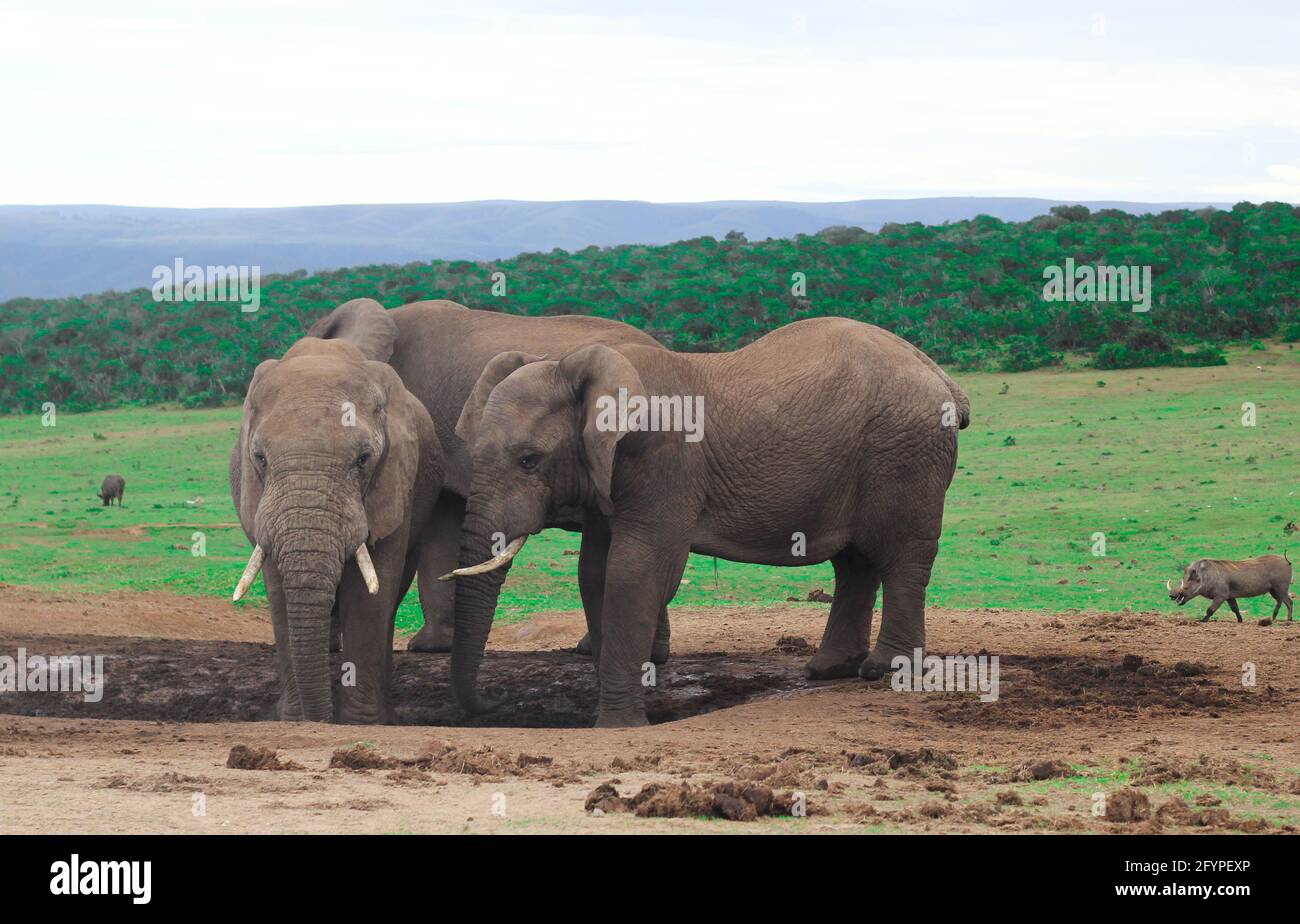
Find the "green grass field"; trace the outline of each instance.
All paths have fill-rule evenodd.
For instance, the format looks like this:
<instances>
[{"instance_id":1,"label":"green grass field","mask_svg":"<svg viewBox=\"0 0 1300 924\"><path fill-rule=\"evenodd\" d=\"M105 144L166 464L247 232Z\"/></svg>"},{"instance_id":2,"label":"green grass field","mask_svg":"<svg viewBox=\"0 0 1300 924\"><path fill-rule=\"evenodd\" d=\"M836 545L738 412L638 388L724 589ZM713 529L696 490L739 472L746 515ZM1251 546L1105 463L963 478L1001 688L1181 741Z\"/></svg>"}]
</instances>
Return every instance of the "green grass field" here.
<instances>
[{"instance_id":1,"label":"green grass field","mask_svg":"<svg viewBox=\"0 0 1300 924\"><path fill-rule=\"evenodd\" d=\"M1277 345L1233 351L1227 367L1106 372L1083 368L1006 375L976 374L958 377L973 401L973 424L961 437L959 468L948 498L944 533L929 602L946 606L1039 609L1172 610L1162 588L1193 556L1244 557L1290 548L1299 560L1300 544L1284 527L1300 519L1300 353ZM146 408L58 416L56 427L43 427L41 413L0 419L0 582L42 589L98 592L116 590L228 596L250 552L229 498L226 467L241 411ZM693 555L676 602L683 605L770 604L833 586L829 564L795 569L732 564ZM537 611L578 608L576 536L551 530L529 543L509 575L500 616L517 620ZM95 492L108 472L126 477L125 508L102 508ZM399 612L399 625L408 631L421 623L414 590ZM1270 614L1272 605L1250 600L1242 606L1250 619ZM1242 425L1244 402L1256 405L1256 426ZM260 581L247 599L264 600ZM191 553L201 538L206 555Z\"/></svg>"}]
</instances>

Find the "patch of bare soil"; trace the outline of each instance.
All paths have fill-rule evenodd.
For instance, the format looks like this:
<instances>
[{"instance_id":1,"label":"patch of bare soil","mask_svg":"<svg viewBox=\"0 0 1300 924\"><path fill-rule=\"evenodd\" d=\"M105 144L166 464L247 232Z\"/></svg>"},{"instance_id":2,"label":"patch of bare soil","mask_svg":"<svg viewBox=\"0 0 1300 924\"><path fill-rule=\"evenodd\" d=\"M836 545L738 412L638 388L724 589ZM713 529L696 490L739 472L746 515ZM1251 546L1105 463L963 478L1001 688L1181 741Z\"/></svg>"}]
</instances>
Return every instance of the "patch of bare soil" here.
<instances>
[{"instance_id":1,"label":"patch of bare soil","mask_svg":"<svg viewBox=\"0 0 1300 924\"><path fill-rule=\"evenodd\" d=\"M270 642L273 636L267 610L212 597L184 597L159 592L91 594L80 592L47 592L0 584L0 636L17 639L67 635L79 637L104 636L132 638L147 637L174 639L219 639L225 641Z\"/></svg>"},{"instance_id":2,"label":"patch of bare soil","mask_svg":"<svg viewBox=\"0 0 1300 924\"><path fill-rule=\"evenodd\" d=\"M596 690L591 661L570 651L584 630L580 613L551 614L494 629L482 676L485 696L501 701L496 710L468 721L456 711L447 684L447 656L395 652L398 726L364 727L270 722L277 691L269 626L220 601L197 601L198 620L183 616L175 598L71 595L55 598L0 590L0 653L104 654L108 682L101 702L91 703L74 694L0 693L0 817L15 831L258 832L630 832L643 831L832 832L1294 832L1300 824L1300 751L1294 718L1300 702L1300 627L1199 623L1159 614L1060 614L932 609L928 625L933 654L997 654L1001 667L998 699L984 704L975 693L895 692L888 680L807 682L801 671L826 621L825 604L675 610L672 657L649 697L650 728L593 730Z\"/></svg>"}]
</instances>

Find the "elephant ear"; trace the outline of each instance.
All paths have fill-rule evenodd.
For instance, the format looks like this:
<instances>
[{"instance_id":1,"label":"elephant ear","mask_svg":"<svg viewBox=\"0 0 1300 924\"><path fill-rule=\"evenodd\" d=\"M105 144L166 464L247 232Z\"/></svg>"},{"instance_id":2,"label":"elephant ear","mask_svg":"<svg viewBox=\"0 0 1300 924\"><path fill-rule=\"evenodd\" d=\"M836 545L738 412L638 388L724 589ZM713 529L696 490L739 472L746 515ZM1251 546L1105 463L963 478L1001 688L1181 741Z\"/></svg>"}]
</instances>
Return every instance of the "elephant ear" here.
<instances>
[{"instance_id":1,"label":"elephant ear","mask_svg":"<svg viewBox=\"0 0 1300 924\"><path fill-rule=\"evenodd\" d=\"M368 539L372 544L395 532L407 520L419 481L428 481L431 497L442 477L443 464L442 455L431 418L423 405L408 392L393 368L380 361L365 362L366 370L385 395L381 414L385 430L385 442L383 454L363 500L369 532Z\"/></svg>"},{"instance_id":2,"label":"elephant ear","mask_svg":"<svg viewBox=\"0 0 1300 924\"><path fill-rule=\"evenodd\" d=\"M256 543L253 528L257 509L262 493L262 483L248 459L248 440L255 394L263 377L278 364L279 360L270 359L264 361L256 367L245 397L240 432L229 462L229 476L232 498L241 524L250 542Z\"/></svg>"},{"instance_id":3,"label":"elephant ear","mask_svg":"<svg viewBox=\"0 0 1300 924\"><path fill-rule=\"evenodd\" d=\"M490 395L497 385L520 367L541 360L542 357L518 351L506 351L495 356L486 364L464 406L455 428L455 433L467 447L472 446L483 410Z\"/></svg>"},{"instance_id":4,"label":"elephant ear","mask_svg":"<svg viewBox=\"0 0 1300 924\"><path fill-rule=\"evenodd\" d=\"M391 356L398 334L398 329L389 312L374 299L360 298L343 303L317 322L308 331L307 336L327 340L346 340L356 345L368 359L386 363Z\"/></svg>"},{"instance_id":5,"label":"elephant ear","mask_svg":"<svg viewBox=\"0 0 1300 924\"><path fill-rule=\"evenodd\" d=\"M633 364L622 353L602 344L591 344L566 355L559 363L560 376L569 382L582 409L583 428L581 446L599 509L606 515L613 514L612 493L612 477L617 444L628 433L615 427L598 427L598 420L602 416L600 404L618 400L621 388L630 396L643 394L645 388Z\"/></svg>"}]
</instances>

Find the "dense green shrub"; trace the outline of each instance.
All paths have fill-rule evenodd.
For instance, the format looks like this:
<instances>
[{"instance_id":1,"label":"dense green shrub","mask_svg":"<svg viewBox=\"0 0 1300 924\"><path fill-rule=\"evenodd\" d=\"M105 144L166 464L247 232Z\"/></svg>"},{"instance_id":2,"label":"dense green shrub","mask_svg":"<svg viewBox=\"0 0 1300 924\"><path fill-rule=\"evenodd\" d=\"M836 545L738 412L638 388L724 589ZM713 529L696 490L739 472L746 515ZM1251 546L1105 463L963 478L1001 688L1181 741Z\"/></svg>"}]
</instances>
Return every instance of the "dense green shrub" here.
<instances>
[{"instance_id":1,"label":"dense green shrub","mask_svg":"<svg viewBox=\"0 0 1300 924\"><path fill-rule=\"evenodd\" d=\"M1187 352L1176 349L1165 351L1135 349L1123 344L1107 343L1098 350L1092 365L1102 369L1127 369L1145 367L1188 367L1226 365L1226 358L1220 348L1211 346Z\"/></svg>"},{"instance_id":2,"label":"dense green shrub","mask_svg":"<svg viewBox=\"0 0 1300 924\"><path fill-rule=\"evenodd\" d=\"M33 412L48 400L70 410L134 403L183 400L194 405L238 401L257 362L282 353L320 314L353 297L372 297L391 307L426 298L449 298L472 306L528 315L587 314L633 323L678 351L734 350L781 325L809 317L840 315L886 327L954 367L1025 369L1056 362L1063 351L1096 352L1099 368L1223 362L1216 349L1185 353L1173 344L1300 336L1300 209L1284 203L1240 204L1227 211L1175 211L1143 216L1067 205L1027 222L1006 222L987 216L940 226L889 223L877 233L842 226L792 238L748 242L738 233L721 242L708 236L661 246L640 245L531 253L496 262L444 261L264 277L260 312L244 315L235 303L157 303L146 289L66 299L15 299L0 304L0 412ZM1044 267L1062 265L1068 257L1079 263L1151 267L1154 300L1149 314L1134 313L1130 305L1043 300ZM506 274L507 295L492 295L494 272Z\"/></svg>"},{"instance_id":3,"label":"dense green shrub","mask_svg":"<svg viewBox=\"0 0 1300 924\"><path fill-rule=\"evenodd\" d=\"M1050 350L1037 338L1018 335L1012 335L1004 341L1005 351L998 363L999 372L1021 372L1061 363L1061 354Z\"/></svg>"}]
</instances>

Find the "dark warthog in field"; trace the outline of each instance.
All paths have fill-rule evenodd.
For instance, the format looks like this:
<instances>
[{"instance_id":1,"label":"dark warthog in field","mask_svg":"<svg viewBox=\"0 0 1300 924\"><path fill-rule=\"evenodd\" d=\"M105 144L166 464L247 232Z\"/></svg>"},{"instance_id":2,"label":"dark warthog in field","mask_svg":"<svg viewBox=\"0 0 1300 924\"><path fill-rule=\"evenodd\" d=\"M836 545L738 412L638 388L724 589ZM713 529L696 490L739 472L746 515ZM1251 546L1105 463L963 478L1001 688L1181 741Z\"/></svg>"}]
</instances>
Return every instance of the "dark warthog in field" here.
<instances>
[{"instance_id":1,"label":"dark warthog in field","mask_svg":"<svg viewBox=\"0 0 1300 924\"><path fill-rule=\"evenodd\" d=\"M1202 621L1208 621L1226 599L1238 621L1243 621L1237 599L1269 594L1276 600L1272 618L1276 618L1282 605L1287 607L1289 621L1293 618L1293 606L1288 589L1292 579L1292 565L1286 554L1263 556L1240 561L1202 559L1195 562L1187 568L1180 586L1175 589L1167 582L1170 598L1182 606L1194 597L1203 596L1212 601Z\"/></svg>"},{"instance_id":2,"label":"dark warthog in field","mask_svg":"<svg viewBox=\"0 0 1300 924\"><path fill-rule=\"evenodd\" d=\"M103 481L98 496L103 500L103 506L110 506L112 500L116 500L121 507L124 491L125 482L121 475L108 475Z\"/></svg>"}]
</instances>

